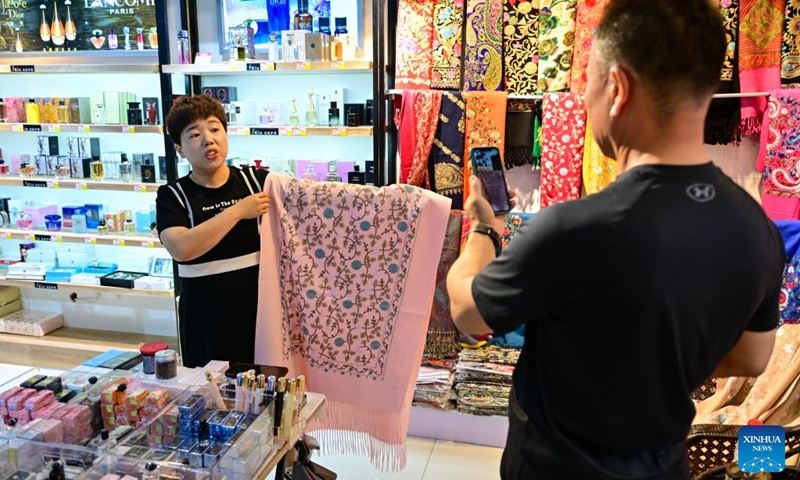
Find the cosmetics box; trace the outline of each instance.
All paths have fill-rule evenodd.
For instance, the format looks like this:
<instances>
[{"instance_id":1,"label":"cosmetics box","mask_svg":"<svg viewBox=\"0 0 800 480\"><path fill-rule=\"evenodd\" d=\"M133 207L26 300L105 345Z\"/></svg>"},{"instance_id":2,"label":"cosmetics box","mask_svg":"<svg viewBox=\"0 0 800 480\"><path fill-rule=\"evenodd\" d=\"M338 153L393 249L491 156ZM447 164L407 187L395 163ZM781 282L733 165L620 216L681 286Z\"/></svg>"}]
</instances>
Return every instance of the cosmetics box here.
<instances>
[{"instance_id":1,"label":"cosmetics box","mask_svg":"<svg viewBox=\"0 0 800 480\"><path fill-rule=\"evenodd\" d=\"M81 273L82 268L77 267L57 267L50 270L46 273L45 280L48 282L58 282L69 283L72 276L76 274Z\"/></svg>"},{"instance_id":2,"label":"cosmetics box","mask_svg":"<svg viewBox=\"0 0 800 480\"><path fill-rule=\"evenodd\" d=\"M146 164L153 165L155 164L155 155L152 153L134 153L132 156L132 171L134 176L138 176L141 180L141 167Z\"/></svg>"},{"instance_id":3,"label":"cosmetics box","mask_svg":"<svg viewBox=\"0 0 800 480\"><path fill-rule=\"evenodd\" d=\"M63 159L67 157L50 155L45 157L46 175L50 176L54 176L58 167L63 161Z\"/></svg>"},{"instance_id":4,"label":"cosmetics box","mask_svg":"<svg viewBox=\"0 0 800 480\"><path fill-rule=\"evenodd\" d=\"M91 173L90 166L92 159L90 158L68 157L71 178L76 179L86 179L91 177Z\"/></svg>"},{"instance_id":5,"label":"cosmetics box","mask_svg":"<svg viewBox=\"0 0 800 480\"><path fill-rule=\"evenodd\" d=\"M99 219L105 219L104 208L103 204L87 204L82 207L87 218L87 228L92 229L97 229L99 225Z\"/></svg>"},{"instance_id":6,"label":"cosmetics box","mask_svg":"<svg viewBox=\"0 0 800 480\"><path fill-rule=\"evenodd\" d=\"M148 163L144 163L140 166L141 178L141 183L156 183L156 176L155 165L152 160L148 160Z\"/></svg>"},{"instance_id":7,"label":"cosmetics box","mask_svg":"<svg viewBox=\"0 0 800 480\"><path fill-rule=\"evenodd\" d=\"M47 271L54 267L54 263L46 264L48 263L26 262L21 262L10 266L5 278L12 279L43 280Z\"/></svg>"},{"instance_id":8,"label":"cosmetics box","mask_svg":"<svg viewBox=\"0 0 800 480\"><path fill-rule=\"evenodd\" d=\"M37 136L37 142L38 146L37 151L38 155L59 155L59 144L57 136Z\"/></svg>"},{"instance_id":9,"label":"cosmetics box","mask_svg":"<svg viewBox=\"0 0 800 480\"><path fill-rule=\"evenodd\" d=\"M70 116L71 123L80 124L92 124L92 111L90 98L86 97L82 97L78 98L69 98Z\"/></svg>"},{"instance_id":10,"label":"cosmetics box","mask_svg":"<svg viewBox=\"0 0 800 480\"><path fill-rule=\"evenodd\" d=\"M349 126L360 126L366 124L364 112L364 104L347 103L344 106L343 124ZM355 117L358 122L352 125L348 116L351 112L356 114Z\"/></svg>"},{"instance_id":11,"label":"cosmetics box","mask_svg":"<svg viewBox=\"0 0 800 480\"><path fill-rule=\"evenodd\" d=\"M123 123L123 114L125 110L121 108L122 98L122 92L103 92L103 101L107 118L107 123L115 125Z\"/></svg>"},{"instance_id":12,"label":"cosmetics box","mask_svg":"<svg viewBox=\"0 0 800 480\"><path fill-rule=\"evenodd\" d=\"M95 137L77 137L78 147L78 156L84 158L100 158L101 154L100 139Z\"/></svg>"},{"instance_id":13,"label":"cosmetics box","mask_svg":"<svg viewBox=\"0 0 800 480\"><path fill-rule=\"evenodd\" d=\"M24 335L41 337L63 326L64 324L64 319L62 314L29 310L21 310L4 317L8 329L9 324L14 333ZM35 385L36 390L49 389L61 389L56 386L50 386L46 384L55 381L51 378L48 383L48 377Z\"/></svg>"},{"instance_id":14,"label":"cosmetics box","mask_svg":"<svg viewBox=\"0 0 800 480\"><path fill-rule=\"evenodd\" d=\"M330 61L330 35L321 33L307 33L303 36L304 42L305 61Z\"/></svg>"},{"instance_id":15,"label":"cosmetics box","mask_svg":"<svg viewBox=\"0 0 800 480\"><path fill-rule=\"evenodd\" d=\"M145 273L122 271L116 271L116 272L106 275L100 278L101 285L106 286L125 288L129 288L130 289L135 288L135 280L147 275Z\"/></svg>"},{"instance_id":16,"label":"cosmetics box","mask_svg":"<svg viewBox=\"0 0 800 480\"><path fill-rule=\"evenodd\" d=\"M41 229L45 229L46 215L59 215L59 210L57 205L48 205L46 206L36 206L23 208L23 211L30 215L30 216L33 221L34 228Z\"/></svg>"},{"instance_id":17,"label":"cosmetics box","mask_svg":"<svg viewBox=\"0 0 800 480\"><path fill-rule=\"evenodd\" d=\"M366 183L369 184L374 184L374 161L370 160L366 160L365 163Z\"/></svg>"},{"instance_id":18,"label":"cosmetics box","mask_svg":"<svg viewBox=\"0 0 800 480\"><path fill-rule=\"evenodd\" d=\"M141 209L137 210L134 214L135 224L137 233L148 235L151 233L151 229L150 225L153 223L154 219L155 205L151 205L149 209Z\"/></svg>"},{"instance_id":19,"label":"cosmetics box","mask_svg":"<svg viewBox=\"0 0 800 480\"><path fill-rule=\"evenodd\" d=\"M233 86L210 86L202 88L205 94L207 88L209 89L212 97L224 104L230 103L238 100L237 95L237 88Z\"/></svg>"},{"instance_id":20,"label":"cosmetics box","mask_svg":"<svg viewBox=\"0 0 800 480\"><path fill-rule=\"evenodd\" d=\"M364 120L366 125L373 125L374 123L373 117L374 113L374 101L371 99L367 99L365 103L365 116Z\"/></svg>"},{"instance_id":21,"label":"cosmetics box","mask_svg":"<svg viewBox=\"0 0 800 480\"><path fill-rule=\"evenodd\" d=\"M124 219L123 212L114 212L112 213L106 213L105 216L106 225L109 233L124 233Z\"/></svg>"},{"instance_id":22,"label":"cosmetics box","mask_svg":"<svg viewBox=\"0 0 800 480\"><path fill-rule=\"evenodd\" d=\"M71 283L77 284L88 285L100 285L101 283L100 281L101 275L86 273L79 273L72 276Z\"/></svg>"},{"instance_id":23,"label":"cosmetics box","mask_svg":"<svg viewBox=\"0 0 800 480\"><path fill-rule=\"evenodd\" d=\"M72 228L72 223L71 219L74 214L81 213L85 213L83 206L65 206L61 208L62 216L62 224L64 228Z\"/></svg>"},{"instance_id":24,"label":"cosmetics box","mask_svg":"<svg viewBox=\"0 0 800 480\"><path fill-rule=\"evenodd\" d=\"M142 108L144 124L147 125L156 125L161 124L160 117L160 102L159 98L155 97L142 97ZM155 110L154 111L155 122L151 122L151 110Z\"/></svg>"},{"instance_id":25,"label":"cosmetics box","mask_svg":"<svg viewBox=\"0 0 800 480\"><path fill-rule=\"evenodd\" d=\"M66 155L69 156L74 157L78 156L78 137L66 137L65 141L66 145Z\"/></svg>"},{"instance_id":26,"label":"cosmetics box","mask_svg":"<svg viewBox=\"0 0 800 480\"><path fill-rule=\"evenodd\" d=\"M7 123L23 123L26 121L25 106L25 99L18 97L4 97L3 102L5 107L6 119Z\"/></svg>"},{"instance_id":27,"label":"cosmetics box","mask_svg":"<svg viewBox=\"0 0 800 480\"><path fill-rule=\"evenodd\" d=\"M304 30L289 30L281 32L282 41L283 59L284 62L305 62L305 43L304 36L310 32Z\"/></svg>"},{"instance_id":28,"label":"cosmetics box","mask_svg":"<svg viewBox=\"0 0 800 480\"><path fill-rule=\"evenodd\" d=\"M122 271L137 272L149 274L152 263L152 257L153 256L139 253L121 253L116 255L116 260L118 264L118 268Z\"/></svg>"},{"instance_id":29,"label":"cosmetics box","mask_svg":"<svg viewBox=\"0 0 800 480\"><path fill-rule=\"evenodd\" d=\"M58 98L48 97L37 98L39 106L40 123L45 124L49 124L58 123L57 112Z\"/></svg>"},{"instance_id":30,"label":"cosmetics box","mask_svg":"<svg viewBox=\"0 0 800 480\"><path fill-rule=\"evenodd\" d=\"M97 275L106 275L114 272L118 270L118 265L114 263L102 262L95 262L84 268L83 271L85 273Z\"/></svg>"},{"instance_id":31,"label":"cosmetics box","mask_svg":"<svg viewBox=\"0 0 800 480\"><path fill-rule=\"evenodd\" d=\"M36 248L28 251L27 262L47 264L51 264L55 266L57 262L56 252L53 250L42 248Z\"/></svg>"}]
</instances>

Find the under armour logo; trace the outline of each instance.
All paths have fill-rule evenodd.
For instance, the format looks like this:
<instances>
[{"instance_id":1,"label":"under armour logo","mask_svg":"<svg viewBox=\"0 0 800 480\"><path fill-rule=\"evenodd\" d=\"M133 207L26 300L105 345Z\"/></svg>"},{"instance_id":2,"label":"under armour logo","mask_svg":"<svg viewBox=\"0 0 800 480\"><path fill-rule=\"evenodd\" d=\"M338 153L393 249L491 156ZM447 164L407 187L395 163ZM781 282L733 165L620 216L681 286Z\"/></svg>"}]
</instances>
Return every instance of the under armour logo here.
<instances>
[{"instance_id":1,"label":"under armour logo","mask_svg":"<svg viewBox=\"0 0 800 480\"><path fill-rule=\"evenodd\" d=\"M694 184L689 186L686 190L687 195L693 200L700 203L705 203L710 201L714 199L716 194L714 186L710 184Z\"/></svg>"}]
</instances>

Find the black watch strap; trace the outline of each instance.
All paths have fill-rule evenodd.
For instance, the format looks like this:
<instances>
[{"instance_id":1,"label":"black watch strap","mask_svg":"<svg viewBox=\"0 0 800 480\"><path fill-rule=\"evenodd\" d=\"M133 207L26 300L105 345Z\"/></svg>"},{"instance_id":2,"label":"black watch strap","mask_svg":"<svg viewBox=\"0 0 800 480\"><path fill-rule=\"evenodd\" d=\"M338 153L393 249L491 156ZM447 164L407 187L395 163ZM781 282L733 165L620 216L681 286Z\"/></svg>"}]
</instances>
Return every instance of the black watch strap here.
<instances>
[{"instance_id":1,"label":"black watch strap","mask_svg":"<svg viewBox=\"0 0 800 480\"><path fill-rule=\"evenodd\" d=\"M483 224L478 224L473 226L471 230L473 232L480 233L489 236L496 249L496 254L499 255L501 251L501 240L499 235L494 229L487 225Z\"/></svg>"}]
</instances>

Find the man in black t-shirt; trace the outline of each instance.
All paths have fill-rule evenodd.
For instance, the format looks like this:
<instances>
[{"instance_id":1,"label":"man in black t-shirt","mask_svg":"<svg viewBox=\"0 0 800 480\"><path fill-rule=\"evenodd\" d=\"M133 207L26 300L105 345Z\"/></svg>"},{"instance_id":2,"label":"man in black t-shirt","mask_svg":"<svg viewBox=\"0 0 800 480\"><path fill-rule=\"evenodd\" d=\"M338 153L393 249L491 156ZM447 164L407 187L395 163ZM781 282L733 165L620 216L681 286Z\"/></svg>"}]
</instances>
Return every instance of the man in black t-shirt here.
<instances>
[{"instance_id":1,"label":"man in black t-shirt","mask_svg":"<svg viewBox=\"0 0 800 480\"><path fill-rule=\"evenodd\" d=\"M466 210L473 229L463 253L449 273L447 285L456 326L468 333L506 333L526 323L525 344L515 371L509 411L510 429L501 467L502 479L689 479L685 439L695 412L689 394L708 377L757 376L765 369L774 344L784 252L780 235L756 202L709 161L703 143L703 122L717 84L726 43L718 7L708 0L610 0L597 31L587 73L586 103L593 133L604 154L618 160L619 179L600 194L546 208L520 229L503 255L495 260L496 233L503 230L474 177Z\"/></svg>"}]
</instances>

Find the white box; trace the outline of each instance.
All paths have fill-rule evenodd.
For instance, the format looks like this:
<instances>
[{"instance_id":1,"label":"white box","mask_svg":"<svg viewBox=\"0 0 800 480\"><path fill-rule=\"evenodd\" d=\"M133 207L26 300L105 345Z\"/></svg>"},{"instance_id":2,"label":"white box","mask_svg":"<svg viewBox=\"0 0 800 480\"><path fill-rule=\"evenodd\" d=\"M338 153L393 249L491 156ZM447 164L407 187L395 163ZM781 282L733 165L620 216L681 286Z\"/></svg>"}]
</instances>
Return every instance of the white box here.
<instances>
[{"instance_id":1,"label":"white box","mask_svg":"<svg viewBox=\"0 0 800 480\"><path fill-rule=\"evenodd\" d=\"M12 332L8 332L25 335L41 337L63 326L64 322L63 315L59 313L44 312L29 310L22 310L9 315L4 318L6 327L11 326Z\"/></svg>"},{"instance_id":2,"label":"white box","mask_svg":"<svg viewBox=\"0 0 800 480\"><path fill-rule=\"evenodd\" d=\"M51 269L55 266L55 263L20 262L9 266L7 278L11 278L10 275L40 276L43 278L47 271Z\"/></svg>"},{"instance_id":3,"label":"white box","mask_svg":"<svg viewBox=\"0 0 800 480\"><path fill-rule=\"evenodd\" d=\"M100 275L93 274L87 273L79 273L71 277L71 283L75 284L92 285L100 285Z\"/></svg>"},{"instance_id":4,"label":"white box","mask_svg":"<svg viewBox=\"0 0 800 480\"><path fill-rule=\"evenodd\" d=\"M56 251L43 248L35 248L28 250L28 256L26 262L22 263L44 263L56 265L57 261Z\"/></svg>"},{"instance_id":5,"label":"white box","mask_svg":"<svg viewBox=\"0 0 800 480\"><path fill-rule=\"evenodd\" d=\"M147 274L150 270L150 266L152 262L152 256L139 254L119 254L117 257L118 270L123 271L143 273Z\"/></svg>"},{"instance_id":6,"label":"white box","mask_svg":"<svg viewBox=\"0 0 800 480\"><path fill-rule=\"evenodd\" d=\"M172 288L172 280L167 278L145 276L137 279L134 282L134 288L140 289L155 290L168 290Z\"/></svg>"}]
</instances>

